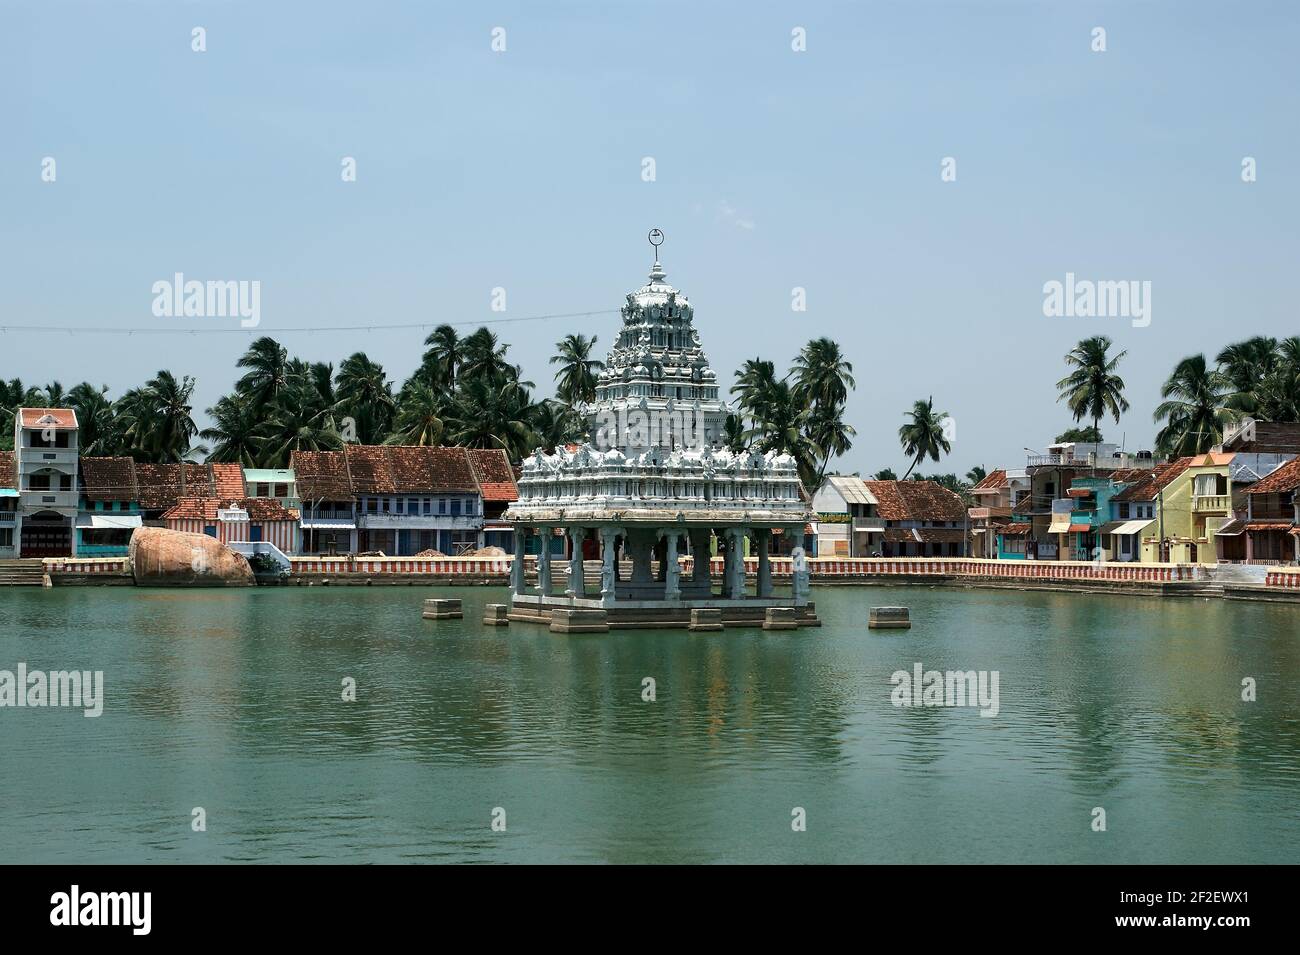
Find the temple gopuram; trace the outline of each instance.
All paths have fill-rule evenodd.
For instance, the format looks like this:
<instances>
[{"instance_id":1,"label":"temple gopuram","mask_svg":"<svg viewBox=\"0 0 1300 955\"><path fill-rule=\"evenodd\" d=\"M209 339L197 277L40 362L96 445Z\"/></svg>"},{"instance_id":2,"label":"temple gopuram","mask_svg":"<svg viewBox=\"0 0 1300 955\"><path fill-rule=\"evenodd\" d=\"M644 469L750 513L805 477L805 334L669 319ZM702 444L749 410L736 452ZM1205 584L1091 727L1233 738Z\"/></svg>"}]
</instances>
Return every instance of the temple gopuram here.
<instances>
[{"instance_id":1,"label":"temple gopuram","mask_svg":"<svg viewBox=\"0 0 1300 955\"><path fill-rule=\"evenodd\" d=\"M549 454L539 450L523 461L517 500L503 516L514 525L514 553L537 552L537 587L528 587L523 559L513 563L509 620L554 624L558 618L583 622L568 629L600 631L608 627L689 627L695 610L718 611L694 616L730 626L756 626L782 619L782 628L819 625L808 592L802 540L806 524L814 518L791 456L770 452L732 452L723 445L724 425L728 412L693 323L693 309L686 297L668 283L657 252L663 233L652 231L655 259L647 283L628 295L621 312L622 325L596 387L594 402L584 408L589 440ZM779 586L774 582L772 558L779 537L793 543L782 550L792 558ZM721 581L714 581L710 564L716 555L722 562ZM746 557L751 558L752 580L746 577Z\"/></svg>"}]
</instances>

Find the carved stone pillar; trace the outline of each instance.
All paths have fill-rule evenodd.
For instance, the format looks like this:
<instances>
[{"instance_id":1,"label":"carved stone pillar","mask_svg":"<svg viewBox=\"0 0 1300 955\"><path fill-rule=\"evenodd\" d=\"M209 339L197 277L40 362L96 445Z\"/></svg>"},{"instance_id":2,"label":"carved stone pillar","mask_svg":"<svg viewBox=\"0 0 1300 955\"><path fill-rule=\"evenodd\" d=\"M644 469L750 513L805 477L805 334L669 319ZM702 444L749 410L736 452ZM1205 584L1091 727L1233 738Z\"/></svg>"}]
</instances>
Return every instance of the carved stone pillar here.
<instances>
[{"instance_id":1,"label":"carved stone pillar","mask_svg":"<svg viewBox=\"0 0 1300 955\"><path fill-rule=\"evenodd\" d=\"M807 606L809 593L809 570L804 550L800 547L796 547L792 550L793 594L795 606Z\"/></svg>"},{"instance_id":2,"label":"carved stone pillar","mask_svg":"<svg viewBox=\"0 0 1300 955\"><path fill-rule=\"evenodd\" d=\"M769 556L770 544L772 535L770 529L762 529L755 532L758 554L757 585L757 596L765 598L773 596L773 586L771 568Z\"/></svg>"},{"instance_id":3,"label":"carved stone pillar","mask_svg":"<svg viewBox=\"0 0 1300 955\"><path fill-rule=\"evenodd\" d=\"M710 548L710 532L705 531L695 531L690 534L690 540L694 565L692 575L692 581L699 588L702 584L704 589L711 589L711 582L710 563L711 559Z\"/></svg>"},{"instance_id":4,"label":"carved stone pillar","mask_svg":"<svg viewBox=\"0 0 1300 955\"><path fill-rule=\"evenodd\" d=\"M525 565L526 531L522 528L516 528L513 533L514 547L514 555L511 567L511 590L514 595L522 595L525 591Z\"/></svg>"},{"instance_id":5,"label":"carved stone pillar","mask_svg":"<svg viewBox=\"0 0 1300 955\"><path fill-rule=\"evenodd\" d=\"M566 596L580 598L585 596L585 587L583 567L583 542L585 538L585 527L571 527L568 531L571 547L569 579L569 586L566 592Z\"/></svg>"},{"instance_id":6,"label":"carved stone pillar","mask_svg":"<svg viewBox=\"0 0 1300 955\"><path fill-rule=\"evenodd\" d=\"M651 565L654 540L648 532L637 530L625 538L633 563L632 582L640 585L652 583Z\"/></svg>"},{"instance_id":7,"label":"carved stone pillar","mask_svg":"<svg viewBox=\"0 0 1300 955\"><path fill-rule=\"evenodd\" d=\"M664 538L666 543L665 558L665 584L664 599L670 601L680 600L680 566L678 562L678 544L679 532L674 529L659 530L659 536Z\"/></svg>"},{"instance_id":8,"label":"carved stone pillar","mask_svg":"<svg viewBox=\"0 0 1300 955\"><path fill-rule=\"evenodd\" d=\"M613 602L615 598L616 585L618 573L617 554L617 542L622 529L617 527L602 526L599 531L602 544L602 556L603 560L602 575L602 597L605 602Z\"/></svg>"},{"instance_id":9,"label":"carved stone pillar","mask_svg":"<svg viewBox=\"0 0 1300 955\"><path fill-rule=\"evenodd\" d=\"M744 540L746 532L745 528L728 528L727 533L729 561L727 570L726 591L726 596L731 599L740 599L744 597L744 575L745 571L744 560Z\"/></svg>"},{"instance_id":10,"label":"carved stone pillar","mask_svg":"<svg viewBox=\"0 0 1300 955\"><path fill-rule=\"evenodd\" d=\"M551 578L551 555L550 550L553 537L553 529L548 526L542 526L537 529L540 544L537 569L539 594L544 597L552 594Z\"/></svg>"}]
</instances>

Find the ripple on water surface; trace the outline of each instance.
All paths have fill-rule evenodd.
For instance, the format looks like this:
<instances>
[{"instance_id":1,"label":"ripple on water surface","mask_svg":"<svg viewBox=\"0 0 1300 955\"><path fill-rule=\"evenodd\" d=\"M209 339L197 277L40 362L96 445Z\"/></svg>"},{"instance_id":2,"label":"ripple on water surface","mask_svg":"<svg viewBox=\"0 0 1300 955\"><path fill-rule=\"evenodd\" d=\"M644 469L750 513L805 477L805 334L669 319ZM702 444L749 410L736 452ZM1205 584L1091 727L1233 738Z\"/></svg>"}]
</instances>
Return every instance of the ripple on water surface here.
<instances>
[{"instance_id":1,"label":"ripple on water surface","mask_svg":"<svg viewBox=\"0 0 1300 955\"><path fill-rule=\"evenodd\" d=\"M532 627L482 628L480 605L503 598L495 587L438 592L465 600L465 621L420 620L421 587L191 591L79 588L8 592L0 601L0 667L104 670L105 715L87 720L77 710L0 710L0 840L19 861L1091 861L1294 861L1300 844L1294 807L1300 787L1300 722L1295 689L1299 608L1104 596L926 588L818 588L813 592L825 627L790 634L745 629L710 635L655 631L565 637ZM923 670L998 671L999 711L893 706L891 673ZM871 632L864 627L870 605L911 606L912 630ZM1106 806L1113 840L1089 832L1090 810ZM1258 703L1241 702L1240 681L1250 675L1260 686ZM206 834L189 830L196 805L209 814ZM791 833L792 808L807 811L808 831ZM496 807L508 813L505 834L489 828ZM342 701L344 680L356 681L356 702ZM655 702L641 699L646 677L655 680Z\"/></svg>"}]
</instances>

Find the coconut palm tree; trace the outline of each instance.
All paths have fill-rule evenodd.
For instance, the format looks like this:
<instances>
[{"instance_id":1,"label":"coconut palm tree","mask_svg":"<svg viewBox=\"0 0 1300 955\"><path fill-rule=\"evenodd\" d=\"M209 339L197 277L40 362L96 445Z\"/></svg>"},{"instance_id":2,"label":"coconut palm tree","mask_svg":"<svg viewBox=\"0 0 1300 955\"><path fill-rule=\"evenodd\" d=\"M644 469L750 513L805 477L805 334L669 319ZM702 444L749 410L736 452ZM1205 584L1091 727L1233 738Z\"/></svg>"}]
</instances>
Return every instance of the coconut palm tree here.
<instances>
[{"instance_id":1,"label":"coconut palm tree","mask_svg":"<svg viewBox=\"0 0 1300 955\"><path fill-rule=\"evenodd\" d=\"M548 398L534 406L531 424L539 442L538 446L542 448L548 453L553 453L556 447L581 440L587 428L585 421L570 406L559 400Z\"/></svg>"},{"instance_id":2,"label":"coconut palm tree","mask_svg":"<svg viewBox=\"0 0 1300 955\"><path fill-rule=\"evenodd\" d=\"M821 452L821 459L813 488L820 487L831 459L847 453L852 447L852 440L857 431L843 420L844 407L842 403L832 404L816 401L809 412L806 423L806 435ZM796 384L796 401L803 401L798 393Z\"/></svg>"},{"instance_id":3,"label":"coconut palm tree","mask_svg":"<svg viewBox=\"0 0 1300 955\"><path fill-rule=\"evenodd\" d=\"M1153 417L1156 422L1164 421L1165 425L1156 435L1156 446L1160 452L1173 456L1200 454L1221 441L1224 429L1238 414L1224 404L1235 386L1225 374L1209 367L1203 353L1182 358L1161 390L1162 403L1155 409Z\"/></svg>"},{"instance_id":4,"label":"coconut palm tree","mask_svg":"<svg viewBox=\"0 0 1300 955\"><path fill-rule=\"evenodd\" d=\"M845 360L837 343L824 337L809 341L794 360L792 372L795 382L796 394L807 403L815 402L830 407L842 405L847 399L848 391L855 388L852 364Z\"/></svg>"},{"instance_id":5,"label":"coconut palm tree","mask_svg":"<svg viewBox=\"0 0 1300 955\"><path fill-rule=\"evenodd\" d=\"M464 343L459 337L454 327L448 324L444 324L437 327L425 340L424 344L429 347L424 354L421 365L429 370L437 369L436 373L431 375L431 385L437 382L444 382L448 390L453 389L456 385L459 367L463 358Z\"/></svg>"},{"instance_id":6,"label":"coconut palm tree","mask_svg":"<svg viewBox=\"0 0 1300 955\"><path fill-rule=\"evenodd\" d=\"M121 436L113 403L107 398L108 388L107 384L97 388L87 382L81 382L68 393L67 400L76 413L79 427L78 442L81 454L88 456L114 455L121 450Z\"/></svg>"},{"instance_id":7,"label":"coconut palm tree","mask_svg":"<svg viewBox=\"0 0 1300 955\"><path fill-rule=\"evenodd\" d=\"M604 363L590 357L598 338L570 334L556 344L557 353L550 358L550 363L561 365L554 377L557 397L571 406L594 402L597 376L605 367Z\"/></svg>"},{"instance_id":8,"label":"coconut palm tree","mask_svg":"<svg viewBox=\"0 0 1300 955\"><path fill-rule=\"evenodd\" d=\"M914 402L913 409L905 414L911 420L899 429L899 439L905 454L914 460L902 478L906 480L913 470L927 455L938 463L941 453L950 453L952 447L945 435L945 423L949 415L945 412L935 413L932 396L926 400Z\"/></svg>"},{"instance_id":9,"label":"coconut palm tree","mask_svg":"<svg viewBox=\"0 0 1300 955\"><path fill-rule=\"evenodd\" d=\"M730 390L731 394L738 396L738 403L741 411L753 420L761 416L762 408L776 382L775 370L773 362L756 358L745 361L744 365L735 373L736 381Z\"/></svg>"},{"instance_id":10,"label":"coconut palm tree","mask_svg":"<svg viewBox=\"0 0 1300 955\"><path fill-rule=\"evenodd\" d=\"M1255 414L1258 410L1258 397L1256 393L1259 385L1276 367L1279 357L1277 340L1267 336L1256 336L1227 345L1216 357L1218 370L1229 385L1230 394L1224 400L1228 408L1246 414Z\"/></svg>"},{"instance_id":11,"label":"coconut palm tree","mask_svg":"<svg viewBox=\"0 0 1300 955\"><path fill-rule=\"evenodd\" d=\"M509 371L511 367L505 357L510 346L500 344L495 334L485 327L481 327L462 341L462 357L457 373L457 381L470 377L482 376L493 377L500 373Z\"/></svg>"},{"instance_id":12,"label":"coconut palm tree","mask_svg":"<svg viewBox=\"0 0 1300 955\"><path fill-rule=\"evenodd\" d=\"M290 371L287 350L268 335L255 340L237 362L237 367L249 369L236 384L236 391L252 399L254 406L265 406L275 401L288 383Z\"/></svg>"},{"instance_id":13,"label":"coconut palm tree","mask_svg":"<svg viewBox=\"0 0 1300 955\"><path fill-rule=\"evenodd\" d=\"M68 406L69 400L68 394L60 383L56 379L46 386L42 394L42 400L43 406L52 408Z\"/></svg>"},{"instance_id":14,"label":"coconut palm tree","mask_svg":"<svg viewBox=\"0 0 1300 955\"><path fill-rule=\"evenodd\" d=\"M817 459L824 455L823 450L808 436L807 428L810 411L796 395L789 382L781 381L773 384L767 392L761 405L761 417L756 419L750 436L756 443L758 450L765 452L773 451L793 456L805 488L817 488L818 473Z\"/></svg>"},{"instance_id":15,"label":"coconut palm tree","mask_svg":"<svg viewBox=\"0 0 1300 955\"><path fill-rule=\"evenodd\" d=\"M40 406L43 400L42 389L24 386L20 379L14 378L7 382L0 379L0 449L9 450L13 448L14 420L19 408Z\"/></svg>"},{"instance_id":16,"label":"coconut palm tree","mask_svg":"<svg viewBox=\"0 0 1300 955\"><path fill-rule=\"evenodd\" d=\"M1066 365L1075 369L1071 374L1057 382L1058 401L1066 401L1076 421L1081 421L1086 416L1092 419L1094 429L1099 430L1099 420L1109 412L1118 424L1121 413L1129 409L1129 402L1123 397L1124 381L1115 372L1119 362L1127 354L1124 350L1111 359L1108 354L1112 341L1105 335L1083 339L1065 357Z\"/></svg>"},{"instance_id":17,"label":"coconut palm tree","mask_svg":"<svg viewBox=\"0 0 1300 955\"><path fill-rule=\"evenodd\" d=\"M534 411L527 388L510 375L500 372L493 376L477 374L471 376L464 373L448 413L448 433L453 443L460 446L504 449L512 459L520 459L542 443L532 427Z\"/></svg>"},{"instance_id":18,"label":"coconut palm tree","mask_svg":"<svg viewBox=\"0 0 1300 955\"><path fill-rule=\"evenodd\" d=\"M722 441L723 446L735 453L746 452L749 443L743 417L737 414L729 414L724 418Z\"/></svg>"},{"instance_id":19,"label":"coconut palm tree","mask_svg":"<svg viewBox=\"0 0 1300 955\"><path fill-rule=\"evenodd\" d=\"M986 469L981 465L976 465L966 473L965 478L969 485L973 486L981 482L987 475Z\"/></svg>"},{"instance_id":20,"label":"coconut palm tree","mask_svg":"<svg viewBox=\"0 0 1300 955\"><path fill-rule=\"evenodd\" d=\"M336 380L339 412L344 416L351 417L355 423L356 439L363 444L380 444L388 434L396 409L392 386L381 365L371 360L362 352L356 352L340 364Z\"/></svg>"},{"instance_id":21,"label":"coconut palm tree","mask_svg":"<svg viewBox=\"0 0 1300 955\"><path fill-rule=\"evenodd\" d=\"M399 397L398 408L392 432L387 439L387 444L423 446L439 444L444 432L444 404L442 396L426 383L412 380L403 390Z\"/></svg>"},{"instance_id":22,"label":"coconut palm tree","mask_svg":"<svg viewBox=\"0 0 1300 955\"><path fill-rule=\"evenodd\" d=\"M265 423L262 412L248 396L236 394L221 397L213 407L208 408L206 412L214 424L199 433L205 440L213 443L209 459L213 461L238 463L245 467L257 467L260 462L265 441L261 436Z\"/></svg>"},{"instance_id":23,"label":"coconut palm tree","mask_svg":"<svg viewBox=\"0 0 1300 955\"><path fill-rule=\"evenodd\" d=\"M129 390L119 402L118 407L123 420L125 438L130 442L131 453L146 460L158 462L181 461L193 454L205 453L206 448L190 444L200 431L193 420L191 400L196 380L186 375L179 380L169 371L161 370L142 387Z\"/></svg>"},{"instance_id":24,"label":"coconut palm tree","mask_svg":"<svg viewBox=\"0 0 1300 955\"><path fill-rule=\"evenodd\" d=\"M339 450L344 446L343 438L335 428L332 418L313 411L304 404L287 400L282 404L275 420L266 423L265 435L260 442L260 458L267 467L286 467L293 451L318 451Z\"/></svg>"}]
</instances>

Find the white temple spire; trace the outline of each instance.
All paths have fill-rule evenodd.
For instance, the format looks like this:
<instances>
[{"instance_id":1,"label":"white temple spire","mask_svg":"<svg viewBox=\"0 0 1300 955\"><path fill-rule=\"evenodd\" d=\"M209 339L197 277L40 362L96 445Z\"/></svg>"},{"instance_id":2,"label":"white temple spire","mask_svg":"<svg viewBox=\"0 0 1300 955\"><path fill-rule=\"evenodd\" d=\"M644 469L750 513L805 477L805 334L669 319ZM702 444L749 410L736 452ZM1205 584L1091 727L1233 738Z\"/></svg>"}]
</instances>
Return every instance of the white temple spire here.
<instances>
[{"instance_id":1,"label":"white temple spire","mask_svg":"<svg viewBox=\"0 0 1300 955\"><path fill-rule=\"evenodd\" d=\"M650 284L662 284L666 274L660 263L658 250L665 238L663 232L656 227L648 233L648 240L654 249L654 263L649 274Z\"/></svg>"}]
</instances>

